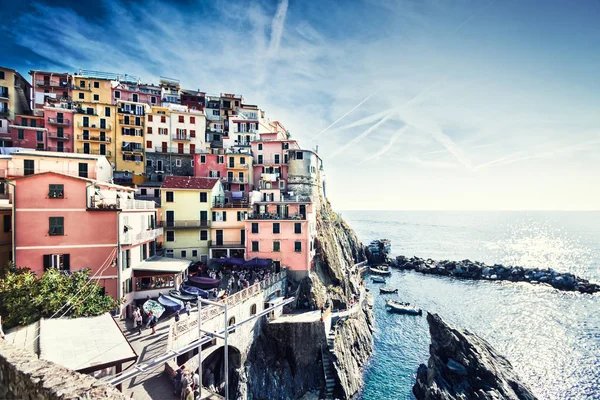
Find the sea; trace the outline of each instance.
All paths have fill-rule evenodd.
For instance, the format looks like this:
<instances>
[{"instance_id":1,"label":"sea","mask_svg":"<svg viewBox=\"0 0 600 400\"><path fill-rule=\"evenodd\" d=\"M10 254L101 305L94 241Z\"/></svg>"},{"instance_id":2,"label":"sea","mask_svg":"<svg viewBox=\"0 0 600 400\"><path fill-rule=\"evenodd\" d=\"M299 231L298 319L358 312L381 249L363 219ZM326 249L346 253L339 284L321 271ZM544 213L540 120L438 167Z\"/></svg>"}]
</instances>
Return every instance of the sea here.
<instances>
[{"instance_id":1,"label":"sea","mask_svg":"<svg viewBox=\"0 0 600 400\"><path fill-rule=\"evenodd\" d=\"M600 296L558 291L548 286L519 283L462 280L395 270L387 284L400 290L394 297L414 304L426 311L437 313L448 322L481 336L510 361L518 375L540 399L600 399ZM435 259L462 260L466 259L517 266L547 268L574 273L592 281L600 282L600 212L516 212L342 211L342 215L365 244L374 239L385 238L392 240L392 255L416 256ZM411 399L416 370L421 363L427 364L430 340L426 318L394 314L385 311L385 297L378 293L378 284L368 283L374 298L375 329L374 338L374 353L365 369L365 385L358 399Z\"/></svg>"}]
</instances>

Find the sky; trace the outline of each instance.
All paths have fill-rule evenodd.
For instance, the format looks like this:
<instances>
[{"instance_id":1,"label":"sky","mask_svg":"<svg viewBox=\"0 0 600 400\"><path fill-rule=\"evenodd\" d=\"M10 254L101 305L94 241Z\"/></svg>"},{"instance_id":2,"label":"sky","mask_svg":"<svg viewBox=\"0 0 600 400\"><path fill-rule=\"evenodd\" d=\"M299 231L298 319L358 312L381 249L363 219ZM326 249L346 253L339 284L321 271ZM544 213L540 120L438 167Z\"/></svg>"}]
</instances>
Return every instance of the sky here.
<instances>
[{"instance_id":1,"label":"sky","mask_svg":"<svg viewBox=\"0 0 600 400\"><path fill-rule=\"evenodd\" d=\"M131 74L155 83L160 75L180 79L183 87L213 93L241 93L247 103L260 105L271 119L281 121L304 148L317 149L324 162L327 179L327 194L335 208L343 210L600 210L600 19L600 1L455 0L269 1L204 1L104 0L93 2L69 1L0 1L4 14L13 16L0 21L0 63L26 74L31 68L73 72L82 69Z\"/></svg>"}]
</instances>

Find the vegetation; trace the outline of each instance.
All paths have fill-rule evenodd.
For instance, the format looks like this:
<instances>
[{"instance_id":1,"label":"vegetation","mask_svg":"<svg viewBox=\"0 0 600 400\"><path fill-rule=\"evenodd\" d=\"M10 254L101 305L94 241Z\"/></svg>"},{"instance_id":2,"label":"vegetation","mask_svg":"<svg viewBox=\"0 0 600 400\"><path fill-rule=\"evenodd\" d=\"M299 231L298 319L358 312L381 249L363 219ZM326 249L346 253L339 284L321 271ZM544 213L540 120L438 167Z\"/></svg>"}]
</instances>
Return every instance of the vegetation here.
<instances>
[{"instance_id":1,"label":"vegetation","mask_svg":"<svg viewBox=\"0 0 600 400\"><path fill-rule=\"evenodd\" d=\"M0 312L3 324L6 328L33 323L43 318L67 316L74 317L96 316L115 309L119 307L120 302L107 295L103 294L103 288L96 283L89 280L90 271L86 270L75 272L71 274L64 274L55 269L49 269L40 278L28 268L7 268L0 279Z\"/></svg>"}]
</instances>

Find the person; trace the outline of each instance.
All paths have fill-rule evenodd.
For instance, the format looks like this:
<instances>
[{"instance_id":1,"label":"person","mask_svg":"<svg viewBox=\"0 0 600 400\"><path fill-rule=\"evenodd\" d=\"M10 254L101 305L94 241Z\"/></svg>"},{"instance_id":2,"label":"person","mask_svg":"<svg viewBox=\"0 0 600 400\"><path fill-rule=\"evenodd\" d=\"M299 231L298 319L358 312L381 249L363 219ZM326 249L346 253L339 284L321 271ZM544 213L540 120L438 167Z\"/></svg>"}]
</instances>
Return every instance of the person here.
<instances>
[{"instance_id":1,"label":"person","mask_svg":"<svg viewBox=\"0 0 600 400\"><path fill-rule=\"evenodd\" d=\"M150 328L148 327L150 326L153 315L153 313L151 309L148 313L148 319L146 324L146 328Z\"/></svg>"},{"instance_id":2,"label":"person","mask_svg":"<svg viewBox=\"0 0 600 400\"><path fill-rule=\"evenodd\" d=\"M187 386L185 390L185 394L186 395L182 396L182 400L194 400L194 395L191 386Z\"/></svg>"},{"instance_id":3,"label":"person","mask_svg":"<svg viewBox=\"0 0 600 400\"><path fill-rule=\"evenodd\" d=\"M191 310L191 306L189 301L188 300L185 304L185 309L188 316L189 318Z\"/></svg>"},{"instance_id":4,"label":"person","mask_svg":"<svg viewBox=\"0 0 600 400\"><path fill-rule=\"evenodd\" d=\"M200 378L198 372L196 371L193 376L192 379L192 388L195 390L199 387L200 383Z\"/></svg>"},{"instance_id":5,"label":"person","mask_svg":"<svg viewBox=\"0 0 600 400\"><path fill-rule=\"evenodd\" d=\"M140 310L137 306L134 312L134 324L138 331L138 334L141 335L143 322L142 315Z\"/></svg>"},{"instance_id":6,"label":"person","mask_svg":"<svg viewBox=\"0 0 600 400\"><path fill-rule=\"evenodd\" d=\"M182 373L181 382L181 386L182 390L181 391L181 399L183 400L187 400L187 396L186 389L191 385L190 372L186 370Z\"/></svg>"},{"instance_id":7,"label":"person","mask_svg":"<svg viewBox=\"0 0 600 400\"><path fill-rule=\"evenodd\" d=\"M180 318L180 312L178 309L175 313L175 317L174 317L176 322L179 322Z\"/></svg>"},{"instance_id":8,"label":"person","mask_svg":"<svg viewBox=\"0 0 600 400\"><path fill-rule=\"evenodd\" d=\"M180 366L176 372L176 374L174 378L173 379L174 391L174 395L177 396L181 396L181 392L182 388L181 386L182 382L182 375L184 374L186 366L184 365Z\"/></svg>"},{"instance_id":9,"label":"person","mask_svg":"<svg viewBox=\"0 0 600 400\"><path fill-rule=\"evenodd\" d=\"M150 318L150 326L152 329L152 334L156 333L156 327L158 320L158 318L154 315L153 314Z\"/></svg>"}]
</instances>

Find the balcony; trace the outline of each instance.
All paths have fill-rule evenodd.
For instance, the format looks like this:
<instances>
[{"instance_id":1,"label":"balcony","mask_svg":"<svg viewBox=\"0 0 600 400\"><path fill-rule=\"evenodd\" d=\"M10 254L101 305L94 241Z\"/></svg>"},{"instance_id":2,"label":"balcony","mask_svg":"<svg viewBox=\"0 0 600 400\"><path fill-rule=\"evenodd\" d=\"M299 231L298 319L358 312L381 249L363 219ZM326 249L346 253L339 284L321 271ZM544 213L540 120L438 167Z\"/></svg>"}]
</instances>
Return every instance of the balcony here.
<instances>
[{"instance_id":1,"label":"balcony","mask_svg":"<svg viewBox=\"0 0 600 400\"><path fill-rule=\"evenodd\" d=\"M70 126L71 125L71 121L69 120L53 118L48 118L48 123L52 125L66 126Z\"/></svg>"},{"instance_id":2,"label":"balcony","mask_svg":"<svg viewBox=\"0 0 600 400\"><path fill-rule=\"evenodd\" d=\"M141 117L139 123L138 125L137 123L136 125L134 117L132 120L132 118L128 119L120 118L119 120L119 124L127 126L139 127L143 127L144 125L144 121Z\"/></svg>"},{"instance_id":3,"label":"balcony","mask_svg":"<svg viewBox=\"0 0 600 400\"><path fill-rule=\"evenodd\" d=\"M144 149L140 147L141 148L133 148L125 147L127 148L122 148L121 151L127 153L131 153L142 154L144 150Z\"/></svg>"},{"instance_id":4,"label":"balcony","mask_svg":"<svg viewBox=\"0 0 600 400\"><path fill-rule=\"evenodd\" d=\"M158 221L158 226L168 229L189 229L206 228L210 228L211 222L210 220L176 220L172 221Z\"/></svg>"},{"instance_id":5,"label":"balcony","mask_svg":"<svg viewBox=\"0 0 600 400\"><path fill-rule=\"evenodd\" d=\"M101 125L93 124L88 124L86 125L81 122L78 122L77 125L80 128L90 130L94 130L111 131L112 128L110 124Z\"/></svg>"},{"instance_id":6,"label":"balcony","mask_svg":"<svg viewBox=\"0 0 600 400\"><path fill-rule=\"evenodd\" d=\"M55 132L48 132L47 137L52 139L61 140L70 140L70 135L68 134L59 134Z\"/></svg>"},{"instance_id":7,"label":"balcony","mask_svg":"<svg viewBox=\"0 0 600 400\"><path fill-rule=\"evenodd\" d=\"M283 157L277 158L279 159L268 157L270 158L262 158L256 157L256 162L255 160L254 165L286 165L288 164L282 162Z\"/></svg>"},{"instance_id":8,"label":"balcony","mask_svg":"<svg viewBox=\"0 0 600 400\"><path fill-rule=\"evenodd\" d=\"M249 141L237 141L236 139L234 146L239 147L251 147L251 142Z\"/></svg>"},{"instance_id":9,"label":"balcony","mask_svg":"<svg viewBox=\"0 0 600 400\"><path fill-rule=\"evenodd\" d=\"M271 200L264 198L261 200L256 201L256 203L311 203L312 201L311 197L309 196L299 196L297 195L293 196L289 196L283 195L278 199Z\"/></svg>"},{"instance_id":10,"label":"balcony","mask_svg":"<svg viewBox=\"0 0 600 400\"><path fill-rule=\"evenodd\" d=\"M98 116L98 112L97 114L96 110L93 110L93 108L91 112L90 112L81 108L76 108L74 111L77 113L92 116Z\"/></svg>"},{"instance_id":11,"label":"balcony","mask_svg":"<svg viewBox=\"0 0 600 400\"><path fill-rule=\"evenodd\" d=\"M59 82L53 82L46 80L36 80L35 82L36 86L41 87L56 88L67 89L80 89L65 81Z\"/></svg>"},{"instance_id":12,"label":"balcony","mask_svg":"<svg viewBox=\"0 0 600 400\"><path fill-rule=\"evenodd\" d=\"M123 136L138 137L143 137L144 134L143 129L136 129L130 128L130 129L126 131L124 130L128 128L123 128L122 134Z\"/></svg>"},{"instance_id":13,"label":"balcony","mask_svg":"<svg viewBox=\"0 0 600 400\"><path fill-rule=\"evenodd\" d=\"M86 135L77 135L77 139L83 141L99 142L104 143L111 143L111 138L109 137L96 136Z\"/></svg>"},{"instance_id":14,"label":"balcony","mask_svg":"<svg viewBox=\"0 0 600 400\"><path fill-rule=\"evenodd\" d=\"M238 177L222 177L221 180L224 183L233 183L244 184L248 183L248 179L246 177L242 178Z\"/></svg>"},{"instance_id":15,"label":"balcony","mask_svg":"<svg viewBox=\"0 0 600 400\"><path fill-rule=\"evenodd\" d=\"M122 108L118 108L117 111L120 114L124 114L128 115L137 116L143 117L145 115L145 111L142 110L140 113L136 112L136 110L129 110Z\"/></svg>"},{"instance_id":16,"label":"balcony","mask_svg":"<svg viewBox=\"0 0 600 400\"><path fill-rule=\"evenodd\" d=\"M182 135L176 134L178 135L172 135L172 140L175 141L190 141L191 139L191 137L186 135Z\"/></svg>"},{"instance_id":17,"label":"balcony","mask_svg":"<svg viewBox=\"0 0 600 400\"><path fill-rule=\"evenodd\" d=\"M208 154L208 152L204 149L195 149L192 153L191 149L183 149L181 150L177 147L154 147L154 152L158 153L173 154L187 155L196 154Z\"/></svg>"},{"instance_id":18,"label":"balcony","mask_svg":"<svg viewBox=\"0 0 600 400\"><path fill-rule=\"evenodd\" d=\"M52 146L48 146L44 149L46 149L46 151L60 152L66 153L70 153L71 151L70 149L65 147L61 148L56 147Z\"/></svg>"},{"instance_id":19,"label":"balcony","mask_svg":"<svg viewBox=\"0 0 600 400\"><path fill-rule=\"evenodd\" d=\"M277 182L278 178L279 180L280 174L278 173L261 173L261 180L267 182Z\"/></svg>"},{"instance_id":20,"label":"balcony","mask_svg":"<svg viewBox=\"0 0 600 400\"><path fill-rule=\"evenodd\" d=\"M213 198L213 207L218 208L249 208L249 203L247 197L243 197L238 199L234 199L227 197L218 196Z\"/></svg>"},{"instance_id":21,"label":"balcony","mask_svg":"<svg viewBox=\"0 0 600 400\"><path fill-rule=\"evenodd\" d=\"M223 148L223 143L220 139L219 141L214 140L210 142L210 147L213 148Z\"/></svg>"},{"instance_id":22,"label":"balcony","mask_svg":"<svg viewBox=\"0 0 600 400\"><path fill-rule=\"evenodd\" d=\"M263 214L253 213L247 215L247 220L306 220L306 216L301 214L290 214L286 215L282 214Z\"/></svg>"},{"instance_id":23,"label":"balcony","mask_svg":"<svg viewBox=\"0 0 600 400\"><path fill-rule=\"evenodd\" d=\"M163 228L158 228L156 229L152 229L136 233L132 232L127 232L122 235L121 240L121 245L133 245L156 239L160 237L164 234Z\"/></svg>"},{"instance_id":24,"label":"balcony","mask_svg":"<svg viewBox=\"0 0 600 400\"><path fill-rule=\"evenodd\" d=\"M208 242L208 246L212 248L245 248L246 244L244 242L238 241L220 241L218 240L214 241L210 240Z\"/></svg>"},{"instance_id":25,"label":"balcony","mask_svg":"<svg viewBox=\"0 0 600 400\"><path fill-rule=\"evenodd\" d=\"M249 164L233 163L235 164L228 163L227 166L228 169L249 169Z\"/></svg>"},{"instance_id":26,"label":"balcony","mask_svg":"<svg viewBox=\"0 0 600 400\"><path fill-rule=\"evenodd\" d=\"M112 155L111 151L107 150L102 153L101 150L97 149L89 149L86 153L85 149L81 148L77 148L79 149L76 149L76 153L83 154L98 155L102 155L107 157L111 157Z\"/></svg>"},{"instance_id":27,"label":"balcony","mask_svg":"<svg viewBox=\"0 0 600 400\"><path fill-rule=\"evenodd\" d=\"M155 202L151 201L128 199L100 199L96 196L90 196L87 207L88 210L100 211L121 210L155 210Z\"/></svg>"}]
</instances>

